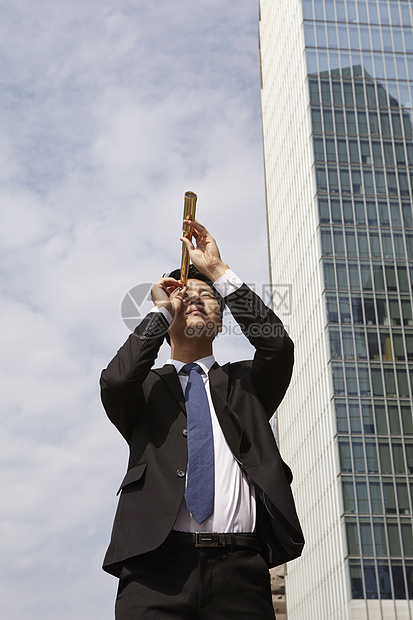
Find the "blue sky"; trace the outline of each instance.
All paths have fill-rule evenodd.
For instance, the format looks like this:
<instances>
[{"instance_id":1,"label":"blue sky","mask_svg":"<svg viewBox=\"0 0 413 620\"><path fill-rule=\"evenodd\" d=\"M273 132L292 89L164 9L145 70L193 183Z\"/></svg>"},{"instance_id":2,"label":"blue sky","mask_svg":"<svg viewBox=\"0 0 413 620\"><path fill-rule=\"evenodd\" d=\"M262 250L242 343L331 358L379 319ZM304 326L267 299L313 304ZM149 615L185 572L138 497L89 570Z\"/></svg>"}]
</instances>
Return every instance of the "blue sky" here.
<instances>
[{"instance_id":1,"label":"blue sky","mask_svg":"<svg viewBox=\"0 0 413 620\"><path fill-rule=\"evenodd\" d=\"M260 286L268 280L264 182L261 128L258 47L258 0L218 0L96 1L16 0L0 5L0 232L1 270L0 374L1 424L0 455L2 486L0 541L1 572L0 617L15 620L111 620L117 581L100 570L117 504L115 494L127 466L127 446L106 418L99 399L98 375L129 334L119 315L123 296L137 284L154 281L166 271L179 265L181 246L179 241L184 191L198 192L198 217L217 238L223 258L245 280ZM220 336L216 349L218 362L250 356L252 351L241 336ZM164 347L158 360L163 364L169 353Z\"/></svg>"}]
</instances>

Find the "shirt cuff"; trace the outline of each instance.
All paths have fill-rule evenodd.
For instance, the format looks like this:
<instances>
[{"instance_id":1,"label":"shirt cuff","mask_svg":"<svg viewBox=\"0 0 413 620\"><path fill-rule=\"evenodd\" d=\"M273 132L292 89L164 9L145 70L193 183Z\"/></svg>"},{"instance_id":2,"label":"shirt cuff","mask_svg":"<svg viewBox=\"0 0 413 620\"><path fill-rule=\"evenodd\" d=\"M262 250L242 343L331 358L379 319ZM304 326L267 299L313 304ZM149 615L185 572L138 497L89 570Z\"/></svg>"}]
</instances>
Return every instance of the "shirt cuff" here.
<instances>
[{"instance_id":1,"label":"shirt cuff","mask_svg":"<svg viewBox=\"0 0 413 620\"><path fill-rule=\"evenodd\" d=\"M224 275L217 279L213 284L214 287L220 295L224 298L237 290L242 286L243 282L231 269L227 269Z\"/></svg>"},{"instance_id":2,"label":"shirt cuff","mask_svg":"<svg viewBox=\"0 0 413 620\"><path fill-rule=\"evenodd\" d=\"M155 313L160 313L164 316L168 323L169 324L171 324L173 318L169 311L164 307L160 306L154 306L151 310L150 312Z\"/></svg>"}]
</instances>

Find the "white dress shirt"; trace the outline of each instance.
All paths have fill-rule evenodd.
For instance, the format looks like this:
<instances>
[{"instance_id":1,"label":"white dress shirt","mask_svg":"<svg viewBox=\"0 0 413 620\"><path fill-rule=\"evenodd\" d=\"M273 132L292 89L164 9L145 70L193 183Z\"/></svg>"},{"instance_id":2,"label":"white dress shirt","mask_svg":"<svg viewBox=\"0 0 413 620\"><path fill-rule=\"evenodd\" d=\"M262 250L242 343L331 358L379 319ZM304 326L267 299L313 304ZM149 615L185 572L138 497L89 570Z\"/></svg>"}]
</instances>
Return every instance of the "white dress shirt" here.
<instances>
[{"instance_id":1,"label":"white dress shirt","mask_svg":"<svg viewBox=\"0 0 413 620\"><path fill-rule=\"evenodd\" d=\"M201 375L204 381L211 414L214 444L215 484L214 511L212 515L201 524L194 519L186 506L184 497L173 529L186 532L253 532L255 527L256 512L255 495L254 487L249 483L232 453L224 436L215 411L211 397L208 373L215 361L214 355L196 361L203 371ZM188 379L188 375L179 373L185 363L177 360L168 360L168 363L175 366L184 394Z\"/></svg>"}]
</instances>

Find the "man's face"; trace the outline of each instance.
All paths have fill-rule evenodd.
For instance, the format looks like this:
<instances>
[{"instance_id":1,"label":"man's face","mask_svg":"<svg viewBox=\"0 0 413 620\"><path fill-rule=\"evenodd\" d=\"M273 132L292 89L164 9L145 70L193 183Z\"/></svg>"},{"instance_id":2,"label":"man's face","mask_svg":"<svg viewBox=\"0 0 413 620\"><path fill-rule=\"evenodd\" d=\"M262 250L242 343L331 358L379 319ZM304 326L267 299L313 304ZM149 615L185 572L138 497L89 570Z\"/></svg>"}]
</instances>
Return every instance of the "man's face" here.
<instances>
[{"instance_id":1,"label":"man's face","mask_svg":"<svg viewBox=\"0 0 413 620\"><path fill-rule=\"evenodd\" d=\"M175 317L169 329L171 336L176 337L183 335L186 337L195 337L204 336L213 339L222 326L222 321L220 311L220 307L213 290L208 284L200 280L193 279L189 279L187 283L188 289L181 308L179 312Z\"/></svg>"}]
</instances>

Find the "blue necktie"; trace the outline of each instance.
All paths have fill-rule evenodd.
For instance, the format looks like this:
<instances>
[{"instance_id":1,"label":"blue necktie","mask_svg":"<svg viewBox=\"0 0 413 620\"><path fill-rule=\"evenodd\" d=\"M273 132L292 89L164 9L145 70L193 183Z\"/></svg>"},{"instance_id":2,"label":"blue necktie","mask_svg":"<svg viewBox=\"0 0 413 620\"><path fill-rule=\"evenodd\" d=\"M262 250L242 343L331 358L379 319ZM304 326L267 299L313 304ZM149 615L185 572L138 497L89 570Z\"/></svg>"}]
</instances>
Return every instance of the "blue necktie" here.
<instances>
[{"instance_id":1,"label":"blue necktie","mask_svg":"<svg viewBox=\"0 0 413 620\"><path fill-rule=\"evenodd\" d=\"M181 372L188 375L188 381L185 391L185 400L187 415L188 445L188 464L186 498L187 508L198 523L202 523L214 512L214 450L212 424L210 410L204 382L201 375L202 369L197 363L185 364Z\"/></svg>"}]
</instances>

